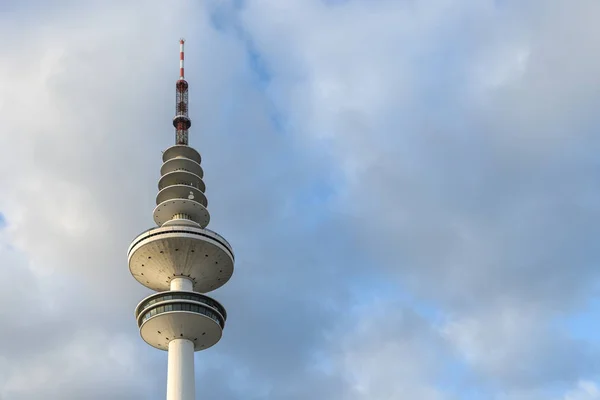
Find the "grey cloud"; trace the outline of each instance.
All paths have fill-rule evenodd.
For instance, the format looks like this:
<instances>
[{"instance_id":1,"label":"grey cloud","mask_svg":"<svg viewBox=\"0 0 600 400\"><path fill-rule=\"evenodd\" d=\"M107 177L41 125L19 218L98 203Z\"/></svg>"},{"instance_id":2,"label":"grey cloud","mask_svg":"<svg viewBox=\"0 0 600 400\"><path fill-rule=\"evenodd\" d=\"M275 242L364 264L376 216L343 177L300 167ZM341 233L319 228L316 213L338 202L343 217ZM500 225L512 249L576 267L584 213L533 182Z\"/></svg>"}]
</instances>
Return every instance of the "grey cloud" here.
<instances>
[{"instance_id":1,"label":"grey cloud","mask_svg":"<svg viewBox=\"0 0 600 400\"><path fill-rule=\"evenodd\" d=\"M208 11L191 3L173 5L104 2L76 8L69 13L34 14L43 24L27 31L28 45L0 47L1 114L0 211L7 216L6 239L23 259L18 262L3 255L3 263L18 265L11 275L43 290L44 296L32 296L25 287L5 285L10 294L26 298L25 313L0 329L0 339L18 332L23 321L33 321L39 298L65 308L36 317L31 330L51 329L46 338L20 353L21 364L13 364L19 345L32 339L30 333L14 339L15 349L2 351L0 393L9 398L79 398L88 392L99 398L163 398L166 357L141 343L132 316L133 307L147 292L128 274L124 252L133 236L150 225L161 151L172 143L171 111L174 41L182 35L188 37L188 73L191 84L192 144L202 153L213 228L231 241L238 260L233 280L213 295L227 306L230 318L222 343L196 356L199 398L278 398L387 399L410 393L413 399L454 399L455 389L441 390L436 379L447 373L439 366L449 360L466 365L473 386L499 381L505 392L533 390L559 379L571 381L596 371L587 347L575 345L547 324L558 312L568 312L587 300L597 278L593 266L597 190L593 189L596 117L590 111L596 95L581 88L595 86L595 58L588 58L594 32L582 14L594 15L595 5L588 1L566 10L560 2L498 5L441 1L399 2L348 2L331 7L320 2L262 1L239 4L208 2ZM397 305L382 305L382 315L350 315L351 306L364 301L354 291L377 292L380 278L448 313L448 323L440 328ZM536 305L528 330L506 331L498 314L501 310L527 322L527 306ZM510 368L514 356L539 337L545 338L527 352L527 367L541 369L534 377ZM260 83L247 58L250 43L260 55L270 79ZM579 21L562 43L549 35L555 25L568 26L570 19ZM37 384L27 387L16 378L41 370ZM14 36L25 29L12 24L0 32ZM62 337L55 332L62 324L71 326L71 334ZM503 355L496 359L486 350L495 346ZM475 342L464 342L473 331L481 335ZM482 390L482 398L494 398L497 392ZM182 12L186 28L178 32ZM13 61L27 59L25 69ZM84 348L94 349L81 360Z\"/></svg>"},{"instance_id":2,"label":"grey cloud","mask_svg":"<svg viewBox=\"0 0 600 400\"><path fill-rule=\"evenodd\" d=\"M162 82L168 76L165 37L152 41L152 34L132 49L131 40L152 28L139 21L130 29L143 29L131 38L128 30L110 30L108 8L89 20L86 28L78 25L79 37L70 37L54 24L45 42L24 49L40 56L45 73L22 101L36 100L29 109L39 117L24 134L16 137L2 136L3 145L11 143L16 154L5 154L3 179L7 193L2 202L8 221L8 239L27 260L31 260L32 281L48 288L61 281L67 282L44 299L57 305L56 313L42 313L17 342L31 340L33 333L48 330L38 347L19 352L22 364L10 362L16 354L6 350L4 393L12 398L80 398L86 390L99 398L161 398L164 390L165 360L140 342L132 315L133 306L147 292L128 275L124 251L134 235L151 224L150 216L160 160L160 150L171 143L170 110L160 104L171 97L171 82ZM204 154L209 200L214 220L212 227L230 238L237 252L239 269L230 289L214 294L228 305L232 319L221 347L197 357L227 364L218 371L199 372L199 383L211 380L206 393L219 398L239 395L239 389L227 389L227 380L213 380L210 375L251 368L256 381L246 394L279 381L293 382L303 375L310 351L322 342L318 331L327 327L332 315L326 304L329 287L339 267L332 251L344 246L344 235L312 218L309 213L296 216L291 199L312 189L312 178L319 170L313 159L302 159L286 141L277 139L257 91L249 82L249 72L242 48L231 38L221 38L203 27L190 33L191 37L208 33L224 50L202 60L208 70L198 74L192 113L202 116L194 126L192 143ZM112 338L124 335L139 357L126 366L104 367ZM3 130L14 131L24 111L15 104L6 103ZM17 73L9 63L8 93L16 93L33 70ZM24 387L18 376L32 375L40 373L38 384ZM16 319L2 330L8 335L20 327ZM9 166L19 157L27 167L16 171ZM85 347L95 348L84 359L78 358ZM159 61L164 65L147 72L146 66ZM219 112L229 103L231 114L224 116ZM126 7L120 11L130 15L138 11ZM209 78L203 95L201 77ZM60 334L60 326L68 326L69 334ZM229 80L242 87L232 92ZM298 226L299 230L285 230L284 226ZM278 284L293 290L276 290ZM33 316L22 314L23 319L33 320ZM320 236L313 229L323 226ZM193 83L194 68L188 68ZM160 21L154 14L150 22Z\"/></svg>"},{"instance_id":3,"label":"grey cloud","mask_svg":"<svg viewBox=\"0 0 600 400\"><path fill-rule=\"evenodd\" d=\"M261 16L267 2L251 3L245 12L245 21L274 76L272 94L288 93L280 107L303 127L297 133L311 132L315 141L332 146L331 152L348 178L343 207L358 218L364 241L368 242L377 263L420 296L434 300L454 318L472 318L492 323L504 309L518 310L535 305L542 327L556 316L584 305L597 285L595 242L598 192L594 188L597 119L591 109L596 102L594 65L595 25L580 15L594 15L596 4L589 1L572 6L562 2L521 4L453 5L440 1L407 4L381 2L367 13L365 2L355 2L343 10L327 10L312 3L288 19L283 8L272 7L274 23L265 23ZM498 370L488 371L488 379L501 379L506 387L576 379L577 374L594 374L598 367L580 358L590 350L574 343L555 328L548 328L483 342L484 359L490 346L508 354L543 336L546 344L530 351L528 366L538 373L517 370L504 377ZM305 71L295 90L289 93L291 71ZM285 49L294 56L283 61L275 55L285 50L280 37L287 39ZM505 358L501 367L509 369L515 358ZM308 20L312 22L310 32L302 30ZM381 23L391 17L397 24ZM483 365L472 365L475 372Z\"/></svg>"}]
</instances>

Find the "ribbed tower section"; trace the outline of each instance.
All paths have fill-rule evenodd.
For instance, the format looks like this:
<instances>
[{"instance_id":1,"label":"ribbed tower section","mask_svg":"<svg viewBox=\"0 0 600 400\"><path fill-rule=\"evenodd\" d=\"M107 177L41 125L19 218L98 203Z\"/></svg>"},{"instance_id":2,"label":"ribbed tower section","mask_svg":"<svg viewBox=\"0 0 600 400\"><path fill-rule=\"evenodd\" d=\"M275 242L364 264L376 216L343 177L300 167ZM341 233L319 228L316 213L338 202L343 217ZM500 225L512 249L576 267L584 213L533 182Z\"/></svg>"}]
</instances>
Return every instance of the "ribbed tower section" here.
<instances>
[{"instance_id":1,"label":"ribbed tower section","mask_svg":"<svg viewBox=\"0 0 600 400\"><path fill-rule=\"evenodd\" d=\"M176 144L164 151L155 209L152 215L157 226L137 236L128 249L128 260L130 272L139 283L157 292L141 301L135 309L135 317L143 340L155 348L168 351L167 400L195 400L194 352L209 348L220 340L227 316L225 309L219 302L203 294L218 288L226 283L233 274L234 258L232 248L224 238L207 228L210 218L207 208L200 153L188 145L188 129L191 124L187 115L187 83L184 79L183 64L183 39L181 39L180 77L176 84L177 96L177 112L174 122L176 130ZM185 98L179 90L185 86ZM179 118L183 109L185 119Z\"/></svg>"}]
</instances>

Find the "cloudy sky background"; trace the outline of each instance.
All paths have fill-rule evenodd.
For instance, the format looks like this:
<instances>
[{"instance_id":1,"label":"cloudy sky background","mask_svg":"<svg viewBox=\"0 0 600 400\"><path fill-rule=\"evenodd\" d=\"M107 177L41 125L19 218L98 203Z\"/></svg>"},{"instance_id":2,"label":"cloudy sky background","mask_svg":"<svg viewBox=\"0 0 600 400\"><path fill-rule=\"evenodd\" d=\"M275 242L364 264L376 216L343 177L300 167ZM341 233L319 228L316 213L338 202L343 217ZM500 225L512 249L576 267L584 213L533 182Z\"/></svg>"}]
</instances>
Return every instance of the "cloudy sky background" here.
<instances>
[{"instance_id":1,"label":"cloudy sky background","mask_svg":"<svg viewBox=\"0 0 600 400\"><path fill-rule=\"evenodd\" d=\"M202 153L213 229L227 237L237 254L233 280L212 294L228 308L229 322L220 344L196 355L197 399L298 400L600 400L599 282L600 190L600 3L595 0L265 0L146 1L0 0L0 399L164 399L167 355L142 343L132 312L138 301L150 293L130 276L125 253L132 238L151 225L162 151L173 143L174 83L178 75L178 37L186 37L186 74L190 84L191 144Z\"/></svg>"}]
</instances>

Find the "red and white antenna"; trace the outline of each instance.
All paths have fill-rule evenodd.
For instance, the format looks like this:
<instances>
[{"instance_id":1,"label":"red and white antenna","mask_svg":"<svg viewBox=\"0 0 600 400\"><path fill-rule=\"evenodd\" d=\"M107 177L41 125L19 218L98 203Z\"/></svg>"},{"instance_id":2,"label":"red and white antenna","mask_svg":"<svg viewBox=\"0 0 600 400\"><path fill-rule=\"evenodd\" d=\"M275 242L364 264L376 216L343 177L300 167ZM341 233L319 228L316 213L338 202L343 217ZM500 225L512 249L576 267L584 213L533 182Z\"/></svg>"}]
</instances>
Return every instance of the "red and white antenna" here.
<instances>
[{"instance_id":1,"label":"red and white antenna","mask_svg":"<svg viewBox=\"0 0 600 400\"><path fill-rule=\"evenodd\" d=\"M184 79L184 45L185 41L182 37L182 39L180 39L180 78L178 79Z\"/></svg>"},{"instance_id":2,"label":"red and white antenna","mask_svg":"<svg viewBox=\"0 0 600 400\"><path fill-rule=\"evenodd\" d=\"M180 41L180 76L176 83L176 115L173 120L173 124L176 129L176 145L188 145L188 130L191 126L191 121L188 116L188 84L184 77L184 41L183 37Z\"/></svg>"}]
</instances>

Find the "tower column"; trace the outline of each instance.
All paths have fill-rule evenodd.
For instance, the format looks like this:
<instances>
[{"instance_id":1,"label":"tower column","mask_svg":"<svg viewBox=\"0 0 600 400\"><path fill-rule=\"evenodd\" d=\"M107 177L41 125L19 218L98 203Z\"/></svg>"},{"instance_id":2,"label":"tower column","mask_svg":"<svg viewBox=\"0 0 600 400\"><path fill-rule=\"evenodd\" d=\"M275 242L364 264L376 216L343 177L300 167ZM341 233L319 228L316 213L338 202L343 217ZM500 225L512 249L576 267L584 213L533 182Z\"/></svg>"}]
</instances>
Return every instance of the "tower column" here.
<instances>
[{"instance_id":1,"label":"tower column","mask_svg":"<svg viewBox=\"0 0 600 400\"><path fill-rule=\"evenodd\" d=\"M168 367L167 390L167 400L195 400L195 387L194 364L194 345L192 341L185 339L174 339L168 343Z\"/></svg>"},{"instance_id":2,"label":"tower column","mask_svg":"<svg viewBox=\"0 0 600 400\"><path fill-rule=\"evenodd\" d=\"M186 277L176 277L171 280L170 285L170 290L173 291L193 291L193 282L189 279Z\"/></svg>"}]
</instances>

